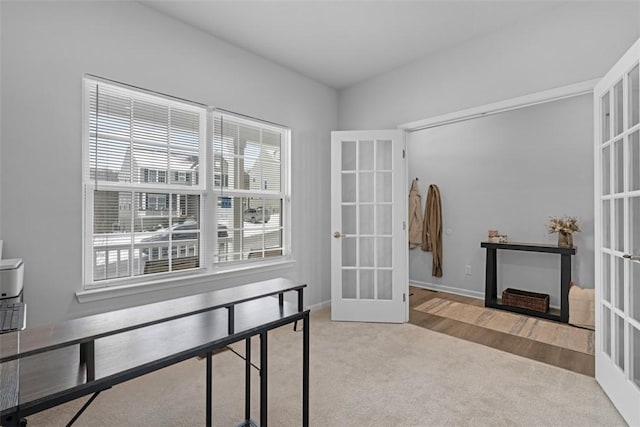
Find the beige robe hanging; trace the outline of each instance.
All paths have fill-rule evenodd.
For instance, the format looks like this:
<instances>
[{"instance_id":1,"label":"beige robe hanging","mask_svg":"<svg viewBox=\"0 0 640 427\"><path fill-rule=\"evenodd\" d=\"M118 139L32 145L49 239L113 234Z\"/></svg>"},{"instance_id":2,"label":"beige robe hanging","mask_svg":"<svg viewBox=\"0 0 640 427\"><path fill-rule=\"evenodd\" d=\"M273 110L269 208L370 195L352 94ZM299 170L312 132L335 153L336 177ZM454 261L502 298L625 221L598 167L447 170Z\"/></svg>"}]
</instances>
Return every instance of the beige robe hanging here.
<instances>
[{"instance_id":1,"label":"beige robe hanging","mask_svg":"<svg viewBox=\"0 0 640 427\"><path fill-rule=\"evenodd\" d=\"M442 215L440 191L437 185L433 184L429 186L425 208L422 241L422 250L432 252L432 276L438 277L442 277Z\"/></svg>"},{"instance_id":2,"label":"beige robe hanging","mask_svg":"<svg viewBox=\"0 0 640 427\"><path fill-rule=\"evenodd\" d=\"M418 188L417 179L414 179L411 185L409 196L409 204L408 208L409 218L409 248L412 249L416 247L421 246L422 242L423 228L423 219L421 197Z\"/></svg>"}]
</instances>

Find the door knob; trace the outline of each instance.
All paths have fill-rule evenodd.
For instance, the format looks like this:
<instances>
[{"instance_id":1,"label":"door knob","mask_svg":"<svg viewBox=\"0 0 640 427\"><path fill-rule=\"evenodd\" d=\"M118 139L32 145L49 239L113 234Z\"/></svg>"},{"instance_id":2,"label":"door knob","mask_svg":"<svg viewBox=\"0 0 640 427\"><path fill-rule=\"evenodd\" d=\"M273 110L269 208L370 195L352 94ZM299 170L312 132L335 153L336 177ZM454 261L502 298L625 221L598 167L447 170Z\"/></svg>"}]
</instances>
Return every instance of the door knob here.
<instances>
[{"instance_id":1,"label":"door knob","mask_svg":"<svg viewBox=\"0 0 640 427\"><path fill-rule=\"evenodd\" d=\"M623 258L629 259L633 261L640 261L640 255L623 254Z\"/></svg>"},{"instance_id":2,"label":"door knob","mask_svg":"<svg viewBox=\"0 0 640 427\"><path fill-rule=\"evenodd\" d=\"M333 236L335 237L333 238L338 238L342 237L342 235L339 231L335 231L337 232L334 232Z\"/></svg>"}]
</instances>

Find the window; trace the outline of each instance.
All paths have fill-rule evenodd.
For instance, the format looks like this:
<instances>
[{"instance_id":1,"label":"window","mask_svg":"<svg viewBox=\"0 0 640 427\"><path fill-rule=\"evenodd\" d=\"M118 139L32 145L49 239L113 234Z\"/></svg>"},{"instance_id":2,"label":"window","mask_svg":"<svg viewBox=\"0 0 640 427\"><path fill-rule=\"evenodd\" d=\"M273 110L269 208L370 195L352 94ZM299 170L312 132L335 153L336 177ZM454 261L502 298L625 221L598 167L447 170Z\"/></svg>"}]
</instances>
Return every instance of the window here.
<instances>
[{"instance_id":1,"label":"window","mask_svg":"<svg viewBox=\"0 0 640 427\"><path fill-rule=\"evenodd\" d=\"M84 152L85 256L85 288L108 286L150 280L144 275L213 271L231 263L254 263L268 257L282 256L288 253L287 200L288 147L289 129L256 120L91 77L85 79L85 148Z\"/></svg>"},{"instance_id":2,"label":"window","mask_svg":"<svg viewBox=\"0 0 640 427\"><path fill-rule=\"evenodd\" d=\"M146 168L143 168L143 176L144 182L161 183L166 183L166 171L155 170Z\"/></svg>"},{"instance_id":3,"label":"window","mask_svg":"<svg viewBox=\"0 0 640 427\"><path fill-rule=\"evenodd\" d=\"M213 134L214 170L214 191L217 196L216 218L218 226L226 228L228 237L220 239L213 261L219 263L277 256L283 255L285 248L285 230L283 214L285 205L285 168L281 160L286 149L287 131L225 114L215 114L214 119Z\"/></svg>"},{"instance_id":4,"label":"window","mask_svg":"<svg viewBox=\"0 0 640 427\"><path fill-rule=\"evenodd\" d=\"M146 209L151 210L164 210L168 209L168 200L165 194L147 194L146 201Z\"/></svg>"}]
</instances>

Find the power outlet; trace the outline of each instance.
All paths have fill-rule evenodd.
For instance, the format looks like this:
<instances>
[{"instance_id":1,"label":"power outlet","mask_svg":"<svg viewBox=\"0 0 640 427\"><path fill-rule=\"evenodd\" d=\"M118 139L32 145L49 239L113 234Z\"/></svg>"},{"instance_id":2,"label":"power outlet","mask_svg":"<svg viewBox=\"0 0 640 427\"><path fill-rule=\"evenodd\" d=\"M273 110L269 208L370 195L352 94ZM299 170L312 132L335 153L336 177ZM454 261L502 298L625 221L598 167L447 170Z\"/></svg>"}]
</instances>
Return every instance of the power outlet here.
<instances>
[{"instance_id":1,"label":"power outlet","mask_svg":"<svg viewBox=\"0 0 640 427\"><path fill-rule=\"evenodd\" d=\"M467 275L471 276L472 274L471 269L471 265L465 265L465 275Z\"/></svg>"}]
</instances>

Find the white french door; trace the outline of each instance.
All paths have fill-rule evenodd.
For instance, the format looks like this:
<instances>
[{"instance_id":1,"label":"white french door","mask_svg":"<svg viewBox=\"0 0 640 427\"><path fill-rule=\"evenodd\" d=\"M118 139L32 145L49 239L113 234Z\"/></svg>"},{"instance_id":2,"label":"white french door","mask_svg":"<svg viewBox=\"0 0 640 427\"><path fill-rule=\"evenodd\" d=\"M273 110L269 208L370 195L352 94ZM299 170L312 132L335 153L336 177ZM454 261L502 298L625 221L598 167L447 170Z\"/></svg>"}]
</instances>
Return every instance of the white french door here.
<instances>
[{"instance_id":1,"label":"white french door","mask_svg":"<svg viewBox=\"0 0 640 427\"><path fill-rule=\"evenodd\" d=\"M627 422L632 426L640 426L640 85L640 39L631 48L594 88L595 172L596 316L596 379Z\"/></svg>"},{"instance_id":2,"label":"white french door","mask_svg":"<svg viewBox=\"0 0 640 427\"><path fill-rule=\"evenodd\" d=\"M407 213L407 179L404 155L405 143L404 131L399 130L384 130L380 131L348 131L332 132L332 162L331 166L332 188L331 220L332 224L332 320L346 321L403 322L408 321L408 253L406 223Z\"/></svg>"}]
</instances>

